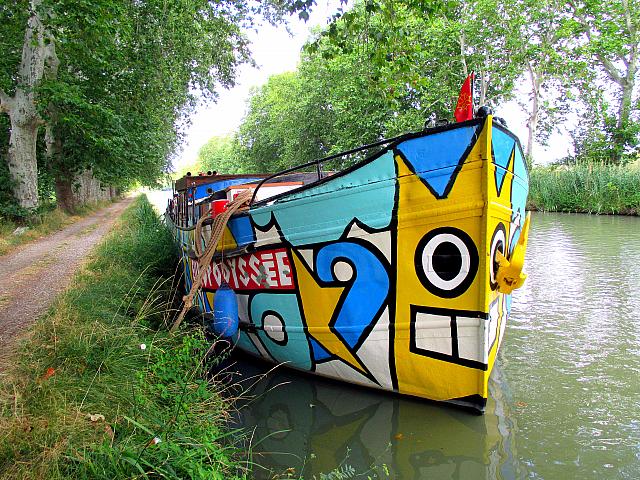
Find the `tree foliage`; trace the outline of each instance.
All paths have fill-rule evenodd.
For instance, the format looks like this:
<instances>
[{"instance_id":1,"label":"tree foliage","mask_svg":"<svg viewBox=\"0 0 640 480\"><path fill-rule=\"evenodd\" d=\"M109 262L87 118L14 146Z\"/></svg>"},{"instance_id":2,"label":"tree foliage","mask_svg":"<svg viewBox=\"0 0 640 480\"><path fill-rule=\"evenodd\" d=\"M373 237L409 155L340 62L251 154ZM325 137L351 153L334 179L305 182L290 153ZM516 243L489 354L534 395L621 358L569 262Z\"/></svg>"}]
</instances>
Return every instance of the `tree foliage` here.
<instances>
[{"instance_id":1,"label":"tree foliage","mask_svg":"<svg viewBox=\"0 0 640 480\"><path fill-rule=\"evenodd\" d=\"M316 32L305 45L297 71L271 77L266 84L252 92L246 116L235 137L237 152L227 156L244 168L260 171L274 171L422 127L429 117L451 119L460 84L472 70L477 74L476 96L480 104L494 106L514 97L515 87L530 94L520 102L527 113L527 153L531 156L534 143L544 143L572 112L583 117L572 130L577 156L592 161L620 162L632 157L638 146L640 100L636 83L638 64L637 7L629 0L562 2L554 0L484 0L436 2L401 2L393 0L360 0L350 9L339 10L325 29Z\"/></svg>"},{"instance_id":2,"label":"tree foliage","mask_svg":"<svg viewBox=\"0 0 640 480\"><path fill-rule=\"evenodd\" d=\"M224 137L212 137L199 151L197 159L197 166L202 171L214 171L231 174L240 173L248 173L245 169L249 166L240 160L238 156L239 149L234 136L228 136Z\"/></svg>"},{"instance_id":3,"label":"tree foliage","mask_svg":"<svg viewBox=\"0 0 640 480\"><path fill-rule=\"evenodd\" d=\"M638 76L640 72L640 6L636 0L608 0L597 2L590 0L569 0L569 5L575 32L580 35L574 49L575 55L580 55L587 64L590 74L588 87L584 89L583 99L591 112L586 121L597 127L604 142L599 142L603 147L595 157L587 155L590 159L611 163L621 163L636 157L640 144L640 92L638 88ZM591 148L581 143L579 153L584 155Z\"/></svg>"},{"instance_id":4,"label":"tree foliage","mask_svg":"<svg viewBox=\"0 0 640 480\"><path fill-rule=\"evenodd\" d=\"M350 10L337 15L327 29L317 32L305 46L298 71L274 76L265 85L253 92L248 105L248 112L238 132L237 139L243 161L261 171L274 171L409 131L422 129L429 116L450 119L465 72L482 71L482 91L494 101L509 97L520 70L516 67L507 44L510 38L501 32L507 25L489 5L482 5L497 21L486 25L479 13L462 3L436 4L428 14L417 3L389 2L359 2ZM485 35L496 37L491 42L478 40ZM463 9L470 20L463 24L461 18ZM472 38L471 47L464 42Z\"/></svg>"},{"instance_id":5,"label":"tree foliage","mask_svg":"<svg viewBox=\"0 0 640 480\"><path fill-rule=\"evenodd\" d=\"M72 16L73 30L61 24L64 40L59 51L63 62L59 78L48 85L48 101L56 107L55 123L56 135L62 144L53 167L65 172L76 171L91 167L97 176L110 184L121 184L136 181L147 184L153 183L163 171L168 156L177 147L179 122L195 101L192 92L196 90L209 97L215 97L218 86L232 86L236 67L249 59L246 42L237 23L241 18L240 12L226 12L219 6L205 2L146 2L89 4L90 12L82 0L58 8L57 18ZM96 23L95 15L102 20Z\"/></svg>"},{"instance_id":6,"label":"tree foliage","mask_svg":"<svg viewBox=\"0 0 640 480\"><path fill-rule=\"evenodd\" d=\"M238 66L251 61L244 29L252 26L259 15L272 23L282 21L290 12L306 15L313 2L303 1L186 0L178 2L151 0L128 2L109 0L22 0L0 7L0 45L4 54L0 59L0 90L3 110L11 115L9 97L17 91L29 91L29 101L35 112L31 129L32 138L42 134L44 125L47 155L44 169L55 178L58 196L69 189L82 172L89 171L105 185L125 186L135 182L152 185L168 167L168 161L179 146L182 130L198 97L215 101L220 89L233 86ZM27 85L19 74L24 63L24 51L46 47L55 50L56 68ZM0 150L11 132L0 122ZM25 35L33 25L37 26L34 36ZM33 163L34 155L22 156Z\"/></svg>"},{"instance_id":7,"label":"tree foliage","mask_svg":"<svg viewBox=\"0 0 640 480\"><path fill-rule=\"evenodd\" d=\"M526 82L531 95L525 104L529 126L528 153L535 142L543 142L576 104L581 120L572 133L578 157L591 161L619 163L636 156L640 142L640 90L637 86L640 12L636 0L569 0L469 0L436 1L358 0L351 8L341 7L326 28L316 31L305 46L298 70L272 77L265 85L253 91L244 122L232 138L218 139L202 150L202 163L221 171L274 171L422 127L428 118L450 118L461 82L470 71L477 72L477 96L482 104L496 105L513 96L515 86ZM16 168L16 159L29 159L28 175L39 176L40 196L48 197L55 184L59 200L88 171L105 185L125 186L133 182L152 184L159 178L180 145L181 134L198 96L215 101L221 88L233 86L238 66L251 61L243 28L251 27L259 16L275 24L293 12L306 20L314 0L272 0L264 2L239 0L206 0L118 2L114 0L18 0L0 5L0 111L9 114L0 118L0 156L8 159L0 200L4 202L10 191L31 196L22 206L33 206L36 181L31 179L30 194ZM16 157L15 135L20 129L35 153ZM44 60L39 76L30 76L24 58ZM17 98L27 109L16 108Z\"/></svg>"}]
</instances>

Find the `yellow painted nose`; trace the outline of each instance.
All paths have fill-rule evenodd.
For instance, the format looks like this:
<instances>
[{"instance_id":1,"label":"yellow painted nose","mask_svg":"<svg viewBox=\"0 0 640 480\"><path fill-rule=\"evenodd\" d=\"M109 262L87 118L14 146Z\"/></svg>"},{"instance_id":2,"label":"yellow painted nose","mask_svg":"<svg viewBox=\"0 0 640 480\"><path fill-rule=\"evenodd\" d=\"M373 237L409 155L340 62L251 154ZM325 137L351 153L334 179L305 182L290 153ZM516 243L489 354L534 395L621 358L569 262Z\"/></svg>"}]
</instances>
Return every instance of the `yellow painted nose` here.
<instances>
[{"instance_id":1,"label":"yellow painted nose","mask_svg":"<svg viewBox=\"0 0 640 480\"><path fill-rule=\"evenodd\" d=\"M496 255L499 265L496 277L499 292L505 294L510 294L515 289L519 288L523 285L527 275L522 273L527 245L530 220L530 211L526 217L519 240L513 251L510 259L507 259L499 250Z\"/></svg>"}]
</instances>

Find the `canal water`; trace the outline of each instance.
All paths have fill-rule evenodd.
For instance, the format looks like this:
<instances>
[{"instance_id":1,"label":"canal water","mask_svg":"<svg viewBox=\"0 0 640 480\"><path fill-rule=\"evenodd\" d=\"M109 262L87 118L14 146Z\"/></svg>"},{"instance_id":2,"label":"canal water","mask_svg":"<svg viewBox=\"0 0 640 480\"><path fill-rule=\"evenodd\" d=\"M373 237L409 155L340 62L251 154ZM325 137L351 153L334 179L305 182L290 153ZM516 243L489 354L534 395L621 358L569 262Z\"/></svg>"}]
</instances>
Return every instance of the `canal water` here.
<instances>
[{"instance_id":1,"label":"canal water","mask_svg":"<svg viewBox=\"0 0 640 480\"><path fill-rule=\"evenodd\" d=\"M250 447L254 478L296 478L471 479L568 478L595 479L607 478L640 479L640 218L534 213L525 270L530 275L524 287L515 293L512 315L490 384L490 397L485 416L479 416L447 406L404 398L332 382L280 368L268 373L264 364L238 356L227 370L239 383L252 386L238 403L234 423L246 429L245 447Z\"/></svg>"}]
</instances>

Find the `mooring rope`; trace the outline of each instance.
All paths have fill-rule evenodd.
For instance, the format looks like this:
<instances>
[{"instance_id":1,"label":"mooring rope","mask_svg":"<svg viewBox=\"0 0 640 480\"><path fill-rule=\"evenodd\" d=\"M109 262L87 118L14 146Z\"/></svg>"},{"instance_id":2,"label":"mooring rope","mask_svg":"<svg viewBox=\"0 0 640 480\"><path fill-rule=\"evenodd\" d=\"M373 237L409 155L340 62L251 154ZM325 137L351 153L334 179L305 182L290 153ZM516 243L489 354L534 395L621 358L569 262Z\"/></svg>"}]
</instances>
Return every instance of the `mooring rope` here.
<instances>
[{"instance_id":1,"label":"mooring rope","mask_svg":"<svg viewBox=\"0 0 640 480\"><path fill-rule=\"evenodd\" d=\"M239 209L252 199L253 192L250 189L242 192L231 202L226 206L226 210L215 217L212 227L210 238L203 252L201 249L202 228L204 223L212 218L210 213L200 218L195 227L195 235L194 248L199 268L190 290L188 294L183 297L184 305L178 317L170 329L170 332L174 332L179 326L183 320L186 313L193 305L194 298L200 289L207 269L211 262L216 251L218 245L224 234L225 229L232 215Z\"/></svg>"}]
</instances>

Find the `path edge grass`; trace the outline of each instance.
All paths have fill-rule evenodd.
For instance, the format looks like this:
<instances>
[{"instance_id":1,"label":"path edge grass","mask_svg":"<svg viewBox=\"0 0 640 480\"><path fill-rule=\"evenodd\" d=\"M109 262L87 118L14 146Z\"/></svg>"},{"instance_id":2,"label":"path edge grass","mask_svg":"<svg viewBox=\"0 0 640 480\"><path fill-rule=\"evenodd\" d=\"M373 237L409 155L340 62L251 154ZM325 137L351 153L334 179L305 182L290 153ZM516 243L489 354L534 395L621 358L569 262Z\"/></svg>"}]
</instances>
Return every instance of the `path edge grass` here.
<instances>
[{"instance_id":1,"label":"path edge grass","mask_svg":"<svg viewBox=\"0 0 640 480\"><path fill-rule=\"evenodd\" d=\"M0 374L0 479L43 478L51 479L114 478L230 479L243 478L245 474L235 455L224 424L230 407L218 392L219 387L207 379L209 343L201 331L193 327L185 327L173 336L167 332L166 325L171 315L172 280L177 260L174 240L143 195L129 206L106 239L97 247L84 268L75 277L71 288L61 295L47 315L38 320L16 355L10 370Z\"/></svg>"},{"instance_id":2,"label":"path edge grass","mask_svg":"<svg viewBox=\"0 0 640 480\"><path fill-rule=\"evenodd\" d=\"M122 197L117 197L112 200L106 200L93 203L77 208L73 214L69 214L58 208L30 217L28 221L24 222L17 222L7 218L0 217L0 257L9 253L21 246L32 242L44 236L52 234L76 222L89 215L107 207L115 202L119 201ZM20 227L27 227L25 232L18 234L13 234Z\"/></svg>"}]
</instances>

